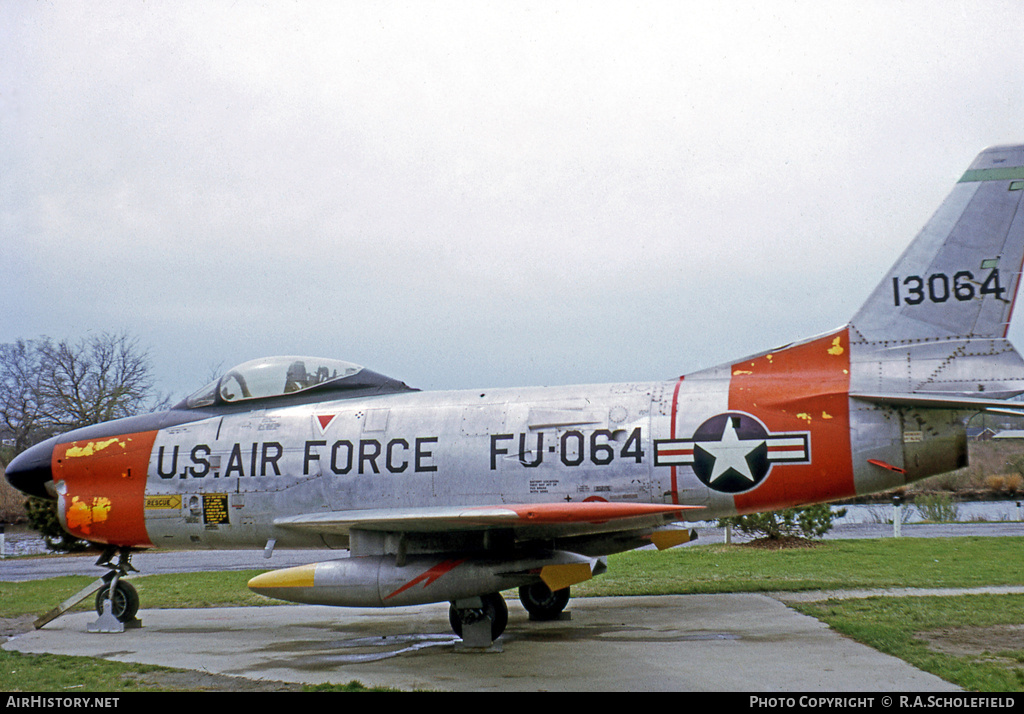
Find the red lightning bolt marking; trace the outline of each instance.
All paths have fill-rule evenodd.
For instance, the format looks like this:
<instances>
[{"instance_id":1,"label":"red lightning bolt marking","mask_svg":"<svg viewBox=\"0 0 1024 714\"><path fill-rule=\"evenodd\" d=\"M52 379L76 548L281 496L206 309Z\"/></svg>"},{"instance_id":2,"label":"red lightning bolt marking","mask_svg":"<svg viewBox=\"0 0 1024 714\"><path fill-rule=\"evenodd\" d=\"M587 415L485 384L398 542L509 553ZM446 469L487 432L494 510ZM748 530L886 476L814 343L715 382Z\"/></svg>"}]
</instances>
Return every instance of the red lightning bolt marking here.
<instances>
[{"instance_id":1,"label":"red lightning bolt marking","mask_svg":"<svg viewBox=\"0 0 1024 714\"><path fill-rule=\"evenodd\" d=\"M424 583L424 588L429 587L432 583L464 562L465 559L447 560L440 563L429 569L400 588L386 596L384 600L389 599L405 591L422 582Z\"/></svg>"}]
</instances>

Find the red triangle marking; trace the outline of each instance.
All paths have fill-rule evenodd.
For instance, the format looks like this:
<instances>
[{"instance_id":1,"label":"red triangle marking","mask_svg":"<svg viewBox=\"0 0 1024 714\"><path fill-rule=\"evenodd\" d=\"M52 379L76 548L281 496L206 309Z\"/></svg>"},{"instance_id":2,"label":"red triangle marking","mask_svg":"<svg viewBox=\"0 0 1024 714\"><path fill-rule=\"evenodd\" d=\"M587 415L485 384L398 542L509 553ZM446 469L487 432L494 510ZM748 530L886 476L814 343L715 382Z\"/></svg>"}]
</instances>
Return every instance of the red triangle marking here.
<instances>
[{"instance_id":1,"label":"red triangle marking","mask_svg":"<svg viewBox=\"0 0 1024 714\"><path fill-rule=\"evenodd\" d=\"M326 415L315 415L320 425L321 431L325 431L329 425L335 418L337 414L332 414Z\"/></svg>"}]
</instances>

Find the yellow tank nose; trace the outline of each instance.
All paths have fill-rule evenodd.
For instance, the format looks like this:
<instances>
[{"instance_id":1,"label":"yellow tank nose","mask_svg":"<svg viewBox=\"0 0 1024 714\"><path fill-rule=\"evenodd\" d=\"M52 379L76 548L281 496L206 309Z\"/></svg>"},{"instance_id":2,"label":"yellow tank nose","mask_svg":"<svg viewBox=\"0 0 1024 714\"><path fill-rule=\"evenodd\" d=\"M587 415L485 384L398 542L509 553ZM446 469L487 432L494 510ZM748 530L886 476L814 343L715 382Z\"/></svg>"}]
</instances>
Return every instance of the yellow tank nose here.
<instances>
[{"instance_id":1,"label":"yellow tank nose","mask_svg":"<svg viewBox=\"0 0 1024 714\"><path fill-rule=\"evenodd\" d=\"M272 571L256 576L248 582L248 587L255 592L269 589L299 587L313 587L316 563L299 566Z\"/></svg>"}]
</instances>

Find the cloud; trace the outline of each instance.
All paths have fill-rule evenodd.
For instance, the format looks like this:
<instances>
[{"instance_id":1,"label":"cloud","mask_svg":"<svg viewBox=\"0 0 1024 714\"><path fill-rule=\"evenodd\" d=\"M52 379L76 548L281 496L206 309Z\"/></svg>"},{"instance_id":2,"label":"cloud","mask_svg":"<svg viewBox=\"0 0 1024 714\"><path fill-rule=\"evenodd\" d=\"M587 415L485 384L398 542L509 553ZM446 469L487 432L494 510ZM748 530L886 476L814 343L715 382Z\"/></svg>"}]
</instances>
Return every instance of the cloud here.
<instances>
[{"instance_id":1,"label":"cloud","mask_svg":"<svg viewBox=\"0 0 1024 714\"><path fill-rule=\"evenodd\" d=\"M983 14L963 2L841 5L803 2L692 4L492 3L93 3L86 5L11 3L0 6L0 119L5 139L0 144L0 261L12 268L0 288L9 317L0 326L0 342L43 333L73 338L90 329L129 329L150 344L164 388L180 394L205 382L209 364L240 362L263 354L304 352L360 362L420 386L442 388L666 378L833 327L848 318L983 146L1018 140L1024 90L1017 32L1024 11L1015 3L992 3Z\"/></svg>"}]
</instances>

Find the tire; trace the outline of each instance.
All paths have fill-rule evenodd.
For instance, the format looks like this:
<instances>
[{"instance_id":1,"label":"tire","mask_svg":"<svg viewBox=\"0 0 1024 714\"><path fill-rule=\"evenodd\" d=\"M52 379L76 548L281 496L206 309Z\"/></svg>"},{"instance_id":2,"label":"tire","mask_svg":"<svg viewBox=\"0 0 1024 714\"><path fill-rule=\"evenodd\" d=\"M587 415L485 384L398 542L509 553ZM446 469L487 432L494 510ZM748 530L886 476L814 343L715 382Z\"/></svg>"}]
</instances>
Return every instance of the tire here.
<instances>
[{"instance_id":1,"label":"tire","mask_svg":"<svg viewBox=\"0 0 1024 714\"><path fill-rule=\"evenodd\" d=\"M570 598L570 588L568 587L552 592L544 582L538 582L533 584L521 587L518 592L521 603L534 619L547 620L556 619L566 607Z\"/></svg>"},{"instance_id":2,"label":"tire","mask_svg":"<svg viewBox=\"0 0 1024 714\"><path fill-rule=\"evenodd\" d=\"M135 588L128 582L118 580L114 594L112 606L112 613L118 621L125 623L134 620L139 608L139 597ZM98 614L103 615L105 601L109 598L109 585L105 585L98 592L96 598L96 609Z\"/></svg>"},{"instance_id":3,"label":"tire","mask_svg":"<svg viewBox=\"0 0 1024 714\"><path fill-rule=\"evenodd\" d=\"M508 620L508 609L503 597L498 592L479 596L484 604L482 614L475 610L457 610L453 603L449 610L449 622L455 634L461 638L463 630L463 612L468 613L472 617L485 616L491 621L491 638L493 642L501 636L506 628Z\"/></svg>"}]
</instances>

